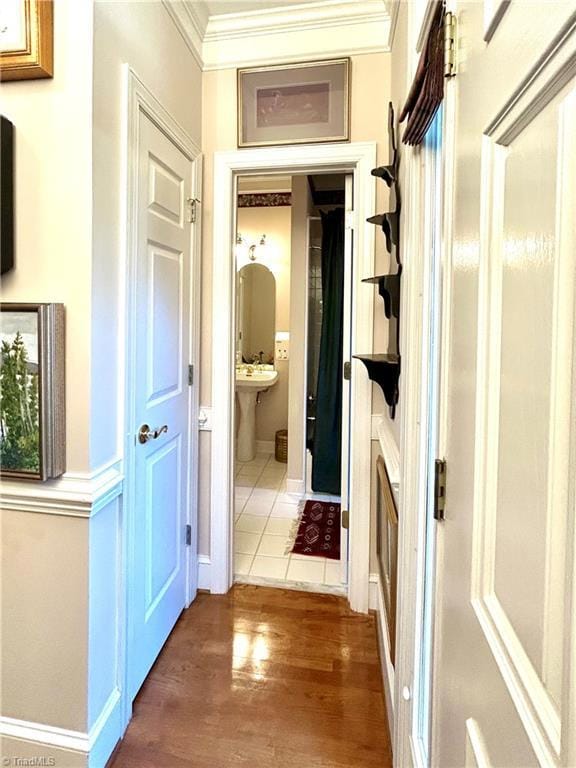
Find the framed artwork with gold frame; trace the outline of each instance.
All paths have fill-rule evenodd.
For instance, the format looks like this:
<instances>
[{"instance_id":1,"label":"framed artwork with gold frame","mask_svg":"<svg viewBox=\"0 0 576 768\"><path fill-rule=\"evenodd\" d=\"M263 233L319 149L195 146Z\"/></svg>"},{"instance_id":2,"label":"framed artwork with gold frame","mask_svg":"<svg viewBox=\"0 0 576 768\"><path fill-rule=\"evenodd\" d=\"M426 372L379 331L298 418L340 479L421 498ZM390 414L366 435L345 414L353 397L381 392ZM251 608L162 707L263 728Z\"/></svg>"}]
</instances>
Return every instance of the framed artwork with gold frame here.
<instances>
[{"instance_id":1,"label":"framed artwork with gold frame","mask_svg":"<svg viewBox=\"0 0 576 768\"><path fill-rule=\"evenodd\" d=\"M349 123L349 102L350 58L337 59L241 69L237 70L238 114L238 147L253 147L308 143L342 142L350 140Z\"/></svg>"},{"instance_id":2,"label":"framed artwork with gold frame","mask_svg":"<svg viewBox=\"0 0 576 768\"><path fill-rule=\"evenodd\" d=\"M53 0L2 0L0 7L0 81L48 78L53 77Z\"/></svg>"}]
</instances>

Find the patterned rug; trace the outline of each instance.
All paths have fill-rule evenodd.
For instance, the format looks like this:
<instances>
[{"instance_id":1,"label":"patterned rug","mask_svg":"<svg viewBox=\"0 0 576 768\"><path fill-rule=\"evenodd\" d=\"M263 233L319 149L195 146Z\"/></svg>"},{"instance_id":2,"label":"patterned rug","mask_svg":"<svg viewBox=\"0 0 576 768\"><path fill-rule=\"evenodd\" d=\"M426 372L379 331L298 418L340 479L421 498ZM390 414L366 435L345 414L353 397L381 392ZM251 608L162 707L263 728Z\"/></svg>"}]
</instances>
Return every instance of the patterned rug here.
<instances>
[{"instance_id":1,"label":"patterned rug","mask_svg":"<svg viewBox=\"0 0 576 768\"><path fill-rule=\"evenodd\" d=\"M307 500L304 505L299 518L297 532L291 552L295 554L326 557L332 559L340 559L340 504L330 502L311 500Z\"/></svg>"}]
</instances>

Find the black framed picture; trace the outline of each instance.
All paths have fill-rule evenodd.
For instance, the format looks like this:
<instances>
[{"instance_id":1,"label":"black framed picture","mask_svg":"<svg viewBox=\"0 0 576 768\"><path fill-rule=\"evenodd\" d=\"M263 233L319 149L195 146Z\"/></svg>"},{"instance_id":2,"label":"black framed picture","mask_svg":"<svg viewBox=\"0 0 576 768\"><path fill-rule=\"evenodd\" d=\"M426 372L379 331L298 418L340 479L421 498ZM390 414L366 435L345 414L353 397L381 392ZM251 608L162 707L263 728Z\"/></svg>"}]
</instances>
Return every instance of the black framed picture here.
<instances>
[{"instance_id":1,"label":"black framed picture","mask_svg":"<svg viewBox=\"0 0 576 768\"><path fill-rule=\"evenodd\" d=\"M4 274L13 268L14 261L14 126L5 116L0 116L0 274Z\"/></svg>"}]
</instances>

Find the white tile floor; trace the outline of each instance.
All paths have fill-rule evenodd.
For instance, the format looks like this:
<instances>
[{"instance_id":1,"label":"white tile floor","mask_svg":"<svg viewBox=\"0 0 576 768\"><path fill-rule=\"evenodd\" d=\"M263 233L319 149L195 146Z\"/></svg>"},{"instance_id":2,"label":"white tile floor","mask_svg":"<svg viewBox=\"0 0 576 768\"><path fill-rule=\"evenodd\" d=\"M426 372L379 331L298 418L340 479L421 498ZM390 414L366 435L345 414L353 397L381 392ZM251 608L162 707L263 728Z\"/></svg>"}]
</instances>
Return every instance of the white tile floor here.
<instances>
[{"instance_id":1,"label":"white tile floor","mask_svg":"<svg viewBox=\"0 0 576 768\"><path fill-rule=\"evenodd\" d=\"M259 453L253 461L246 463L236 463L235 490L235 529L234 534L235 562L235 577L237 581L268 580L288 582L304 586L313 585L333 589L341 589L339 561L324 558L290 554L290 532L298 514L299 497L286 492L286 464L276 462L273 455Z\"/></svg>"}]
</instances>

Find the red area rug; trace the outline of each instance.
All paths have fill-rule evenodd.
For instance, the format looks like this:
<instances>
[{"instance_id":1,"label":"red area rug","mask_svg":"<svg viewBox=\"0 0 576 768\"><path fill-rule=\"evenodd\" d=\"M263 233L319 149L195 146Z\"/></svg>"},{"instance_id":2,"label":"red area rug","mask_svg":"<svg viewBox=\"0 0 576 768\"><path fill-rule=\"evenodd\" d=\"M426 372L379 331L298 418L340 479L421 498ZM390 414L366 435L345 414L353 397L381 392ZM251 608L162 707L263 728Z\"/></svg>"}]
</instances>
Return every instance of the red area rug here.
<instances>
[{"instance_id":1,"label":"red area rug","mask_svg":"<svg viewBox=\"0 0 576 768\"><path fill-rule=\"evenodd\" d=\"M307 500L300 515L296 537L291 551L295 554L326 557L332 559L340 559L340 504L330 502L311 500Z\"/></svg>"}]
</instances>

